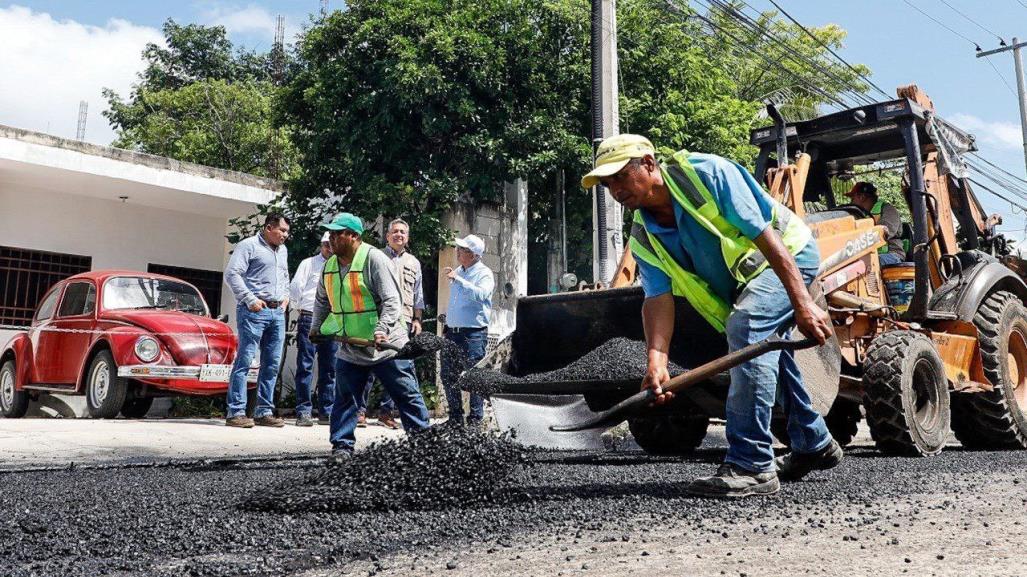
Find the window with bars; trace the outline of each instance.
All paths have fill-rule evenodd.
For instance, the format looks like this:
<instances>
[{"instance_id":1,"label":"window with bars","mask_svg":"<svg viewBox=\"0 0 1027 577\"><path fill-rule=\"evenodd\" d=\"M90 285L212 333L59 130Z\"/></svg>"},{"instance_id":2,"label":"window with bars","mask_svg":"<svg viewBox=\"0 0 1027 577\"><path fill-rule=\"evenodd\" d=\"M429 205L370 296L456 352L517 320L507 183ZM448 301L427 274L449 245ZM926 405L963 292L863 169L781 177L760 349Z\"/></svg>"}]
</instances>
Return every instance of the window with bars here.
<instances>
[{"instance_id":1,"label":"window with bars","mask_svg":"<svg viewBox=\"0 0 1027 577\"><path fill-rule=\"evenodd\" d=\"M0 245L0 324L23 326L29 326L36 308L48 289L58 282L71 276L91 270L91 257L87 256L34 250Z\"/></svg>"},{"instance_id":2,"label":"window with bars","mask_svg":"<svg viewBox=\"0 0 1027 577\"><path fill-rule=\"evenodd\" d=\"M220 313L223 275L222 271L214 271L175 266L150 263L147 270L151 273L165 275L177 278L194 285L200 292L207 304L213 317L217 317Z\"/></svg>"}]
</instances>

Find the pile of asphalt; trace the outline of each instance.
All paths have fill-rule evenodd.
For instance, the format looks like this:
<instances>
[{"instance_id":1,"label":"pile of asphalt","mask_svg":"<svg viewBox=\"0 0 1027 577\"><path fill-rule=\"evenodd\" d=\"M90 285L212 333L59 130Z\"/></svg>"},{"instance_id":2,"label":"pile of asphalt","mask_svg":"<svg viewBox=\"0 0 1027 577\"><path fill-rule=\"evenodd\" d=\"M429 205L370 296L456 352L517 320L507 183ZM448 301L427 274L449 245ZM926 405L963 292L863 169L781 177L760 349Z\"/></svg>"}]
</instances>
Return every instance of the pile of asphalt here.
<instances>
[{"instance_id":1,"label":"pile of asphalt","mask_svg":"<svg viewBox=\"0 0 1027 577\"><path fill-rule=\"evenodd\" d=\"M897 554L912 532L933 536L940 554L947 543L970 540L986 521L997 527L1023 522L1024 499L996 491L1019 480L1027 466L1027 451L964 452L957 449L926 459L887 458L870 449L856 449L834 471L814 473L804 482L785 484L780 495L726 503L687 496L685 485L697 475L713 473L724 451L706 449L689 458L659 458L640 454L532 453L533 464L518 474L517 490L496 502L452 510L281 513L238 509L237 502L254 493L275 491L292 483L302 493L304 478L324 467L323 462L248 465L52 471L0 474L0 575L12 577L122 575L169 576L294 575L321 568L324 574L384 572L410 575L443 574L467 552L496 556L496 562L531 556L555 541L581 550L613 541L636 547L641 556L651 535L675 535L684 543L698 544L731 536L743 547L761 551L818 540L819 546L866 547L865 555ZM551 559L545 569L526 567L523 574L591 574L567 553ZM765 575L766 567L735 564L716 568L730 575ZM929 525L917 517L934 510L948 511L954 523ZM933 568L905 565L900 554L893 575L909 568L927 576ZM980 511L997 506L1005 514L963 516L963 511ZM616 565L598 568L600 574L627 573L627 566ZM413 557L402 566L392 566L394 553L408 553ZM1007 555L1009 550L980 545L982 554Z\"/></svg>"},{"instance_id":2,"label":"pile of asphalt","mask_svg":"<svg viewBox=\"0 0 1027 577\"><path fill-rule=\"evenodd\" d=\"M646 342L617 337L607 341L567 366L551 371L531 374L520 377L483 369L471 369L464 374L459 383L462 389L488 395L501 391L504 386L509 384L579 381L641 381L647 370L647 349ZM670 361L668 371L672 377L685 372L685 369Z\"/></svg>"},{"instance_id":3,"label":"pile of asphalt","mask_svg":"<svg viewBox=\"0 0 1027 577\"><path fill-rule=\"evenodd\" d=\"M239 505L242 510L294 513L422 510L463 508L492 503L505 496L513 473L528 460L524 449L505 438L484 433L477 429L439 425L406 437L374 444L343 462L316 472L299 482L291 480L270 490L260 489Z\"/></svg>"}]
</instances>

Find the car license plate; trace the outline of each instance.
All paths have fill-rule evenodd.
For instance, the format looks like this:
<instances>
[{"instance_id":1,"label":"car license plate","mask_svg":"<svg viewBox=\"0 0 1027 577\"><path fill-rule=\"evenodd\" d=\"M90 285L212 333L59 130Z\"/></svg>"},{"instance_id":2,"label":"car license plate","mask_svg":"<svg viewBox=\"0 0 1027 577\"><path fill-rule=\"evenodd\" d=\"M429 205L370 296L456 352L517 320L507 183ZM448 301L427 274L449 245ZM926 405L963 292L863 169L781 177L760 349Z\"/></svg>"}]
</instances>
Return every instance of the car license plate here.
<instances>
[{"instance_id":1,"label":"car license plate","mask_svg":"<svg viewBox=\"0 0 1027 577\"><path fill-rule=\"evenodd\" d=\"M233 365L209 364L202 364L199 375L200 382L228 382Z\"/></svg>"}]
</instances>

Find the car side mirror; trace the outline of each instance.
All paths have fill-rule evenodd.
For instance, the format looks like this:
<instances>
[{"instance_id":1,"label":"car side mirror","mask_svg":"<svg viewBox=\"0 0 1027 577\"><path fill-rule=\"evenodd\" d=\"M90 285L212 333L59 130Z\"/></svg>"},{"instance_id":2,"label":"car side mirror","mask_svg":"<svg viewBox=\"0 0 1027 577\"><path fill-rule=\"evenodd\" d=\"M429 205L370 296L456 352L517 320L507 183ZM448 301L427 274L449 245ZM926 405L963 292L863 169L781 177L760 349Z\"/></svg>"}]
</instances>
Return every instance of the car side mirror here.
<instances>
[{"instance_id":1,"label":"car side mirror","mask_svg":"<svg viewBox=\"0 0 1027 577\"><path fill-rule=\"evenodd\" d=\"M227 323L229 319L229 318L228 314L223 314L219 316L218 315L217 320L223 323Z\"/></svg>"}]
</instances>

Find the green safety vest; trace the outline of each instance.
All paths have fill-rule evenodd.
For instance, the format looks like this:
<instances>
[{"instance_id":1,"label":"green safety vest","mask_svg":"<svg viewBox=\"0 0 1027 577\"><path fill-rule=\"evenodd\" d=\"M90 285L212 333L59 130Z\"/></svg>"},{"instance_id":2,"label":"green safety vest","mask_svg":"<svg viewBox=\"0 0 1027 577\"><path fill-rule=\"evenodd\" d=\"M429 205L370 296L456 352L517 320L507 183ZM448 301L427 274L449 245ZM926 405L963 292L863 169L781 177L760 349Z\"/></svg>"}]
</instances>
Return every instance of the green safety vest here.
<instances>
[{"instance_id":1,"label":"green safety vest","mask_svg":"<svg viewBox=\"0 0 1027 577\"><path fill-rule=\"evenodd\" d=\"M341 274L337 255L333 255L326 263L322 273L325 288L330 304L330 311L320 328L321 334L333 336L346 336L370 340L374 338L374 333L379 317L374 299L364 280L363 272L371 246L361 243L345 276Z\"/></svg>"},{"instance_id":2,"label":"green safety vest","mask_svg":"<svg viewBox=\"0 0 1027 577\"><path fill-rule=\"evenodd\" d=\"M883 210L884 200L878 199L875 203L870 212L872 216L879 217ZM882 246L878 248L878 254L884 254L889 252L889 248L887 242L888 239L885 239L886 243ZM875 218L875 225L879 220Z\"/></svg>"},{"instance_id":3,"label":"green safety vest","mask_svg":"<svg viewBox=\"0 0 1027 577\"><path fill-rule=\"evenodd\" d=\"M769 264L754 242L744 236L739 229L724 219L712 195L703 183L689 161L690 152L681 150L661 164L661 172L673 199L688 214L720 240L722 256L729 271L740 285L745 285L763 271ZM694 309L719 331L723 332L731 307L709 288L708 283L682 266L661 243L658 238L646 229L640 211L635 212L629 245L635 257L665 272L671 280L673 294L687 299ZM771 225L781 234L784 245L793 255L797 255L813 238L810 229L785 206L774 201Z\"/></svg>"}]
</instances>

